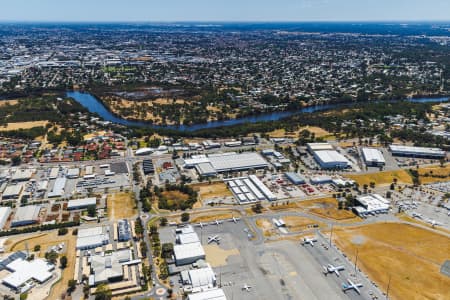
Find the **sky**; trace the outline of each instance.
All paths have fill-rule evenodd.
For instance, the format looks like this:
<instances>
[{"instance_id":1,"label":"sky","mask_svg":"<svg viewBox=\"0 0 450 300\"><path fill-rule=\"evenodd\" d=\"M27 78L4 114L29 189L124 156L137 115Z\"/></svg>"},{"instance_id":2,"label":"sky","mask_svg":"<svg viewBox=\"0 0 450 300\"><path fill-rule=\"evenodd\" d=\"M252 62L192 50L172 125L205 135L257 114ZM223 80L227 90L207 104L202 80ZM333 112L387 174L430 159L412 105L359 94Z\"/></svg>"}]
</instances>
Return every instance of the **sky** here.
<instances>
[{"instance_id":1,"label":"sky","mask_svg":"<svg viewBox=\"0 0 450 300\"><path fill-rule=\"evenodd\" d=\"M0 0L0 21L24 21L107 22L111 21L118 22L166 22L189 21L256 21L260 22L269 21L429 21L450 20L450 0Z\"/></svg>"}]
</instances>

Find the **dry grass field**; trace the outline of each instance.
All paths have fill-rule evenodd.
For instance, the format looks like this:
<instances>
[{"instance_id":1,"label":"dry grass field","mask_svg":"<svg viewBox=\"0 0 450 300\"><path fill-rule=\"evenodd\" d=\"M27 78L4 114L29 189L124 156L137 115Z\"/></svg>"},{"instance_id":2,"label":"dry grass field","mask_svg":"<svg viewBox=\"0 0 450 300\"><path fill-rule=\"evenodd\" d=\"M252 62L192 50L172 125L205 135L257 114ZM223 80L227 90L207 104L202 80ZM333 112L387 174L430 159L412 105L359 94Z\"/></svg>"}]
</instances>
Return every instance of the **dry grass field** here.
<instances>
[{"instance_id":1,"label":"dry grass field","mask_svg":"<svg viewBox=\"0 0 450 300\"><path fill-rule=\"evenodd\" d=\"M49 122L45 120L43 121L37 121L23 122L11 123L7 123L6 127L4 126L0 126L0 131L6 131L22 129L29 129L35 127L45 127L48 123Z\"/></svg>"},{"instance_id":2,"label":"dry grass field","mask_svg":"<svg viewBox=\"0 0 450 300\"><path fill-rule=\"evenodd\" d=\"M257 219L256 222L257 227L258 227L262 230L263 234L265 237L269 237L273 235L274 234L276 229L274 227L271 221L267 219Z\"/></svg>"},{"instance_id":3,"label":"dry grass field","mask_svg":"<svg viewBox=\"0 0 450 300\"><path fill-rule=\"evenodd\" d=\"M61 294L67 290L68 280L72 279L74 273L76 252L75 248L77 235L72 235L72 229L69 229L68 234L58 237L57 230L47 233L34 234L25 238L10 238L7 242L10 246L8 247L10 251L26 250L25 242L28 244L28 248L32 251L35 245L41 245L41 250L38 255L40 257L44 257L47 249L60 243L64 242L67 250L62 254L67 256L68 262L67 267L63 270L62 277L53 287L49 296L48 299L56 299L60 298Z\"/></svg>"},{"instance_id":4,"label":"dry grass field","mask_svg":"<svg viewBox=\"0 0 450 300\"><path fill-rule=\"evenodd\" d=\"M342 221L353 221L357 222L361 220L360 218L356 216L353 212L343 209L338 209L338 201L334 198L322 198L320 199L302 201L298 202L298 206L303 209L310 213L329 219L337 220Z\"/></svg>"},{"instance_id":5,"label":"dry grass field","mask_svg":"<svg viewBox=\"0 0 450 300\"><path fill-rule=\"evenodd\" d=\"M225 183L221 182L216 182L218 183L214 183L208 184L209 183L204 183L193 185L191 186L194 190L198 191L199 195L199 197L203 200L209 199L217 197L225 197L232 196L232 194Z\"/></svg>"},{"instance_id":6,"label":"dry grass field","mask_svg":"<svg viewBox=\"0 0 450 300\"><path fill-rule=\"evenodd\" d=\"M315 221L311 219L303 217L293 216L287 216L282 218L283 220L286 224L286 226L290 232L297 232L308 229L312 226L316 225L321 228L326 227L325 223Z\"/></svg>"},{"instance_id":7,"label":"dry grass field","mask_svg":"<svg viewBox=\"0 0 450 300\"><path fill-rule=\"evenodd\" d=\"M275 211L283 210L287 210L291 209L298 208L298 207L297 203L293 202L289 202L291 203L283 204L273 203L273 206L270 206L270 210Z\"/></svg>"},{"instance_id":8,"label":"dry grass field","mask_svg":"<svg viewBox=\"0 0 450 300\"><path fill-rule=\"evenodd\" d=\"M307 130L315 134L316 137L322 137L329 136L330 134L331 133L319 127L311 126L304 126L306 127L301 127L301 128L294 132L288 132L284 129L278 129L268 133L269 136L274 138L279 137L298 137L299 132L303 130Z\"/></svg>"},{"instance_id":9,"label":"dry grass field","mask_svg":"<svg viewBox=\"0 0 450 300\"><path fill-rule=\"evenodd\" d=\"M423 168L419 168L418 170L420 178L420 183L425 184L437 182L442 182L449 181L450 179L450 163L446 163L443 167L439 166L432 166Z\"/></svg>"},{"instance_id":10,"label":"dry grass field","mask_svg":"<svg viewBox=\"0 0 450 300\"><path fill-rule=\"evenodd\" d=\"M334 231L334 240L341 250L347 254L353 262L358 248L358 266L374 281L379 285L382 291L386 291L388 280L391 275L390 292L390 298L395 299L449 299L450 279L440 273L441 264L450 257L450 239L443 235L411 225L396 223L380 223L364 226L348 228L339 228Z\"/></svg>"},{"instance_id":11,"label":"dry grass field","mask_svg":"<svg viewBox=\"0 0 450 300\"><path fill-rule=\"evenodd\" d=\"M410 176L407 171L403 170L396 170L394 171L387 171L372 173L357 175L346 175L346 177L356 181L361 187L365 184L369 185L371 182L375 182L376 185L388 185L392 183L394 179L397 179L397 183L412 184L412 180Z\"/></svg>"},{"instance_id":12,"label":"dry grass field","mask_svg":"<svg viewBox=\"0 0 450 300\"><path fill-rule=\"evenodd\" d=\"M0 107L8 105L17 105L19 101L16 99L12 100L1 100L0 103Z\"/></svg>"},{"instance_id":13,"label":"dry grass field","mask_svg":"<svg viewBox=\"0 0 450 300\"><path fill-rule=\"evenodd\" d=\"M203 223L211 222L215 220L220 220L229 219L233 217L233 214L230 212L224 212L222 213L213 214L197 215L192 218L191 222L196 223L202 222ZM236 213L234 216L237 217Z\"/></svg>"},{"instance_id":14,"label":"dry grass field","mask_svg":"<svg viewBox=\"0 0 450 300\"><path fill-rule=\"evenodd\" d=\"M137 211L135 208L135 202L133 198L132 194L123 192L121 193L117 193L108 195L107 200L107 208L108 216L110 220L116 220L126 218L130 218L136 215Z\"/></svg>"}]
</instances>

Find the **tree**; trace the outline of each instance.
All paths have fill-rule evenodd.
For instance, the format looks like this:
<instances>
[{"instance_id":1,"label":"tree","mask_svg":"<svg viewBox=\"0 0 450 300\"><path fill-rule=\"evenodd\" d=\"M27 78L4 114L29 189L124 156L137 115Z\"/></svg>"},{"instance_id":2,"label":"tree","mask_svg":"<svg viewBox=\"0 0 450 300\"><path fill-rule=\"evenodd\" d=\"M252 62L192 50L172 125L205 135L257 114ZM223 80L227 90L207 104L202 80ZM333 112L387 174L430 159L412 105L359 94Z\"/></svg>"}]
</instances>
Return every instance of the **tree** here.
<instances>
[{"instance_id":1,"label":"tree","mask_svg":"<svg viewBox=\"0 0 450 300\"><path fill-rule=\"evenodd\" d=\"M58 253L54 252L56 251L51 251L46 253L45 252L45 257L50 263L55 264L56 264L56 261L58 257Z\"/></svg>"},{"instance_id":2,"label":"tree","mask_svg":"<svg viewBox=\"0 0 450 300\"><path fill-rule=\"evenodd\" d=\"M70 279L68 282L68 287L67 291L69 294L69 295L76 289L77 281L73 279Z\"/></svg>"},{"instance_id":3,"label":"tree","mask_svg":"<svg viewBox=\"0 0 450 300\"><path fill-rule=\"evenodd\" d=\"M168 223L168 219L166 217L162 217L160 220L160 226L167 226Z\"/></svg>"},{"instance_id":4,"label":"tree","mask_svg":"<svg viewBox=\"0 0 450 300\"><path fill-rule=\"evenodd\" d=\"M188 222L190 218L190 217L189 213L185 212L181 214L181 221L184 222Z\"/></svg>"},{"instance_id":5,"label":"tree","mask_svg":"<svg viewBox=\"0 0 450 300\"><path fill-rule=\"evenodd\" d=\"M59 228L58 231L58 235L64 235L68 233L68 229L66 228Z\"/></svg>"},{"instance_id":6,"label":"tree","mask_svg":"<svg viewBox=\"0 0 450 300\"><path fill-rule=\"evenodd\" d=\"M11 161L14 166L20 165L22 161L21 157L16 155L17 156L13 156L11 159Z\"/></svg>"},{"instance_id":7,"label":"tree","mask_svg":"<svg viewBox=\"0 0 450 300\"><path fill-rule=\"evenodd\" d=\"M103 284L98 285L95 292L95 300L108 300L112 299L112 293L108 286L108 285L103 283Z\"/></svg>"},{"instance_id":8,"label":"tree","mask_svg":"<svg viewBox=\"0 0 450 300\"><path fill-rule=\"evenodd\" d=\"M87 208L87 212L89 217L95 217L96 215L96 206L94 205L89 205Z\"/></svg>"},{"instance_id":9,"label":"tree","mask_svg":"<svg viewBox=\"0 0 450 300\"><path fill-rule=\"evenodd\" d=\"M257 202L259 203L257 203L251 207L252 211L259 214L260 213L262 212L262 208L263 208L261 204L262 203Z\"/></svg>"},{"instance_id":10,"label":"tree","mask_svg":"<svg viewBox=\"0 0 450 300\"><path fill-rule=\"evenodd\" d=\"M163 245L162 243L161 251L162 257L166 258L170 258L173 253L174 249L174 245L171 243L164 243Z\"/></svg>"},{"instance_id":11,"label":"tree","mask_svg":"<svg viewBox=\"0 0 450 300\"><path fill-rule=\"evenodd\" d=\"M63 269L67 267L67 263L68 261L66 256L62 256L60 259L60 264L62 269Z\"/></svg>"},{"instance_id":12,"label":"tree","mask_svg":"<svg viewBox=\"0 0 450 300\"><path fill-rule=\"evenodd\" d=\"M40 245L36 245L35 244L34 249L35 252L40 251L41 247Z\"/></svg>"}]
</instances>

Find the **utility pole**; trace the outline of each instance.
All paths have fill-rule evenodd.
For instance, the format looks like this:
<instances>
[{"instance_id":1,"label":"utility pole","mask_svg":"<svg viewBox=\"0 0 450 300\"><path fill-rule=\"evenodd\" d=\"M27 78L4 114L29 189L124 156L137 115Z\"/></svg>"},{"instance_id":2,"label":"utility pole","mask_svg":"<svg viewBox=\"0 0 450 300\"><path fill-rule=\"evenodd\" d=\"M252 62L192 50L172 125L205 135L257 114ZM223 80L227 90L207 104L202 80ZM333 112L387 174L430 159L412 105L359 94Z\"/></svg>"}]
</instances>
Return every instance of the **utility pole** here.
<instances>
[{"instance_id":1,"label":"utility pole","mask_svg":"<svg viewBox=\"0 0 450 300\"><path fill-rule=\"evenodd\" d=\"M331 226L330 238L329 242L329 246L331 249L332 241L333 227L333 223Z\"/></svg>"},{"instance_id":2,"label":"utility pole","mask_svg":"<svg viewBox=\"0 0 450 300\"><path fill-rule=\"evenodd\" d=\"M390 298L389 297L389 292L391 280L391 275L389 275L389 279L387 287L386 295L386 299Z\"/></svg>"},{"instance_id":3,"label":"utility pole","mask_svg":"<svg viewBox=\"0 0 450 300\"><path fill-rule=\"evenodd\" d=\"M357 247L356 251L355 266L355 279L357 275L357 268L358 254L359 249Z\"/></svg>"}]
</instances>

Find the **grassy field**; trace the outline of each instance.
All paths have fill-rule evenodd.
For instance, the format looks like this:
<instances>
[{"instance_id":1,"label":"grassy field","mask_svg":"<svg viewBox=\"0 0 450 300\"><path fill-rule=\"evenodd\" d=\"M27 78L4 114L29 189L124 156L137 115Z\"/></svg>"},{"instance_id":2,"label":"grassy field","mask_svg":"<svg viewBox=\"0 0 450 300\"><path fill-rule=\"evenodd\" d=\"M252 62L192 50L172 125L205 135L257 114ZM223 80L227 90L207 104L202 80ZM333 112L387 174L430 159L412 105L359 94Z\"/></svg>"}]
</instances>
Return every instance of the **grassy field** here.
<instances>
[{"instance_id":1,"label":"grassy field","mask_svg":"<svg viewBox=\"0 0 450 300\"><path fill-rule=\"evenodd\" d=\"M135 208L135 202L131 193L121 192L123 193L117 193L108 195L107 202L107 208L108 216L110 220L117 220L119 219L130 218L136 215L137 211Z\"/></svg>"},{"instance_id":2,"label":"grassy field","mask_svg":"<svg viewBox=\"0 0 450 300\"><path fill-rule=\"evenodd\" d=\"M298 202L298 206L304 209L309 212L320 216L326 218L335 220L348 221L358 221L362 220L352 212L344 209L338 209L338 201L334 198L322 198L320 199L302 201Z\"/></svg>"},{"instance_id":3,"label":"grassy field","mask_svg":"<svg viewBox=\"0 0 450 300\"><path fill-rule=\"evenodd\" d=\"M14 238L8 240L9 250L11 251L26 250L26 242L28 245L28 249L33 250L34 246L39 245L41 246L41 250L38 254L39 257L44 257L46 252L49 247L54 246L60 243L64 242L67 250L62 254L67 256L68 262L67 266L63 271L61 280L54 285L48 298L49 299L56 299L60 298L61 294L67 290L68 280L73 279L75 264L76 252L75 254L76 240L77 236L72 234L72 229L69 229L69 233L63 236L58 236L57 230L47 233L35 234L25 238Z\"/></svg>"},{"instance_id":4,"label":"grassy field","mask_svg":"<svg viewBox=\"0 0 450 300\"><path fill-rule=\"evenodd\" d=\"M450 179L450 164L448 163L442 167L438 165L439 166L432 166L418 169L419 174L421 183L424 184L436 182L442 182L449 181Z\"/></svg>"},{"instance_id":5,"label":"grassy field","mask_svg":"<svg viewBox=\"0 0 450 300\"><path fill-rule=\"evenodd\" d=\"M6 127L2 126L0 126L0 131L7 131L21 129L29 129L35 127L45 127L48 123L48 121L30 121L28 122L23 122L11 123L7 123Z\"/></svg>"},{"instance_id":6,"label":"grassy field","mask_svg":"<svg viewBox=\"0 0 450 300\"><path fill-rule=\"evenodd\" d=\"M412 184L412 180L410 176L407 171L403 170L396 170L394 171L387 171L372 173L357 175L347 175L345 176L356 181L361 187L365 184L369 185L371 182L375 182L376 185L390 185L396 177L398 183Z\"/></svg>"},{"instance_id":7,"label":"grassy field","mask_svg":"<svg viewBox=\"0 0 450 300\"><path fill-rule=\"evenodd\" d=\"M439 271L442 263L449 258L450 248L450 239L445 236L428 230L405 224L393 223L380 223L358 227L336 229L333 234L336 244L348 255L351 260L355 260L355 253L358 248L358 266L374 281L379 285L382 291L386 290L390 275L391 276L390 295L391 299L448 299L450 282L450 278L443 275Z\"/></svg>"},{"instance_id":8,"label":"grassy field","mask_svg":"<svg viewBox=\"0 0 450 300\"><path fill-rule=\"evenodd\" d=\"M296 232L308 229L313 225L317 225L321 228L326 226L324 223L318 222L311 219L305 217L291 216L287 216L282 218L283 220L286 224L286 226L290 232Z\"/></svg>"}]
</instances>

